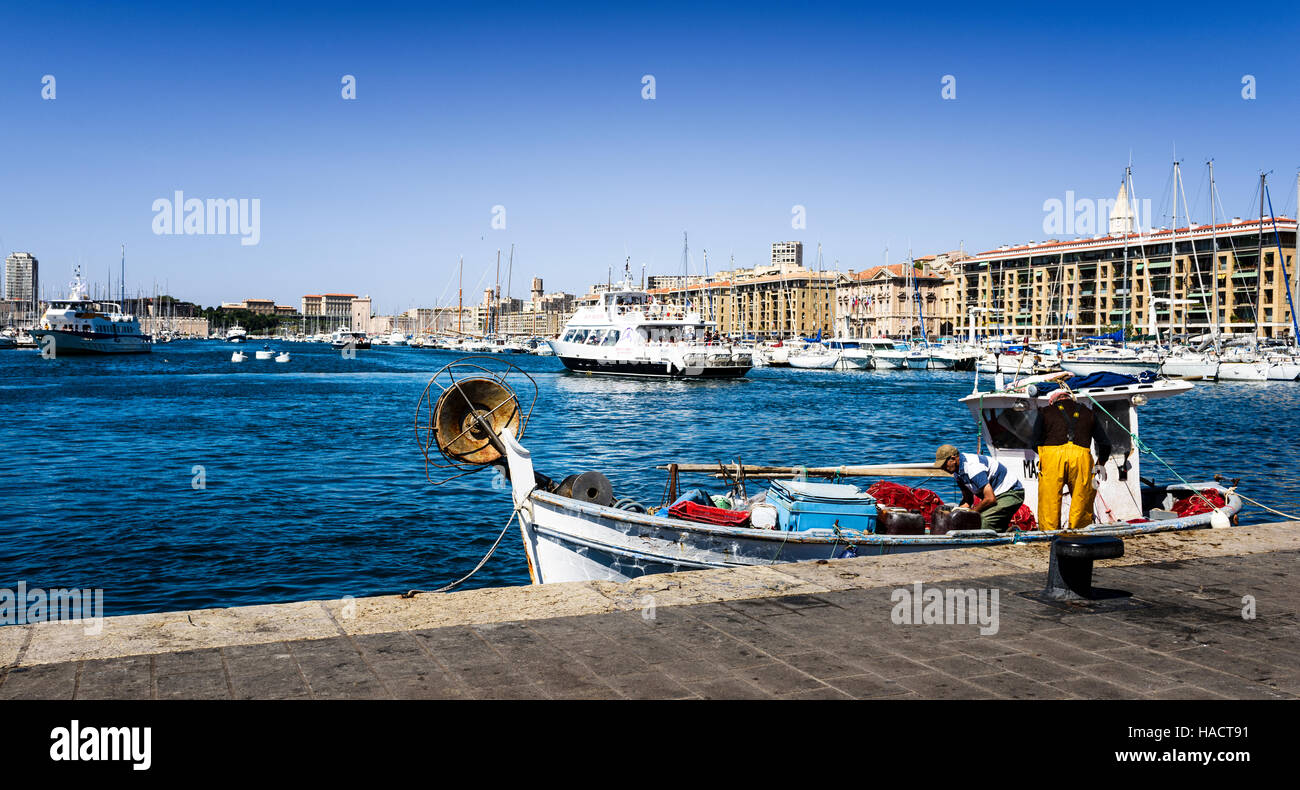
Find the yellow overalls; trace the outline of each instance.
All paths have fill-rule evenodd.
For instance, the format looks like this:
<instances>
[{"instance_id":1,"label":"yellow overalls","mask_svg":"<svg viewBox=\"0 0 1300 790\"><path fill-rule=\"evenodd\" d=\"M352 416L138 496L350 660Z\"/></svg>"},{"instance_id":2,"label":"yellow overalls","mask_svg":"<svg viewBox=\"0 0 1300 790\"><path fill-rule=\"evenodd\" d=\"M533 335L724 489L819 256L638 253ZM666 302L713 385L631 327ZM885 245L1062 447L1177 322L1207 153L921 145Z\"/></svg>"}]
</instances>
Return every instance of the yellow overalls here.
<instances>
[{"instance_id":1,"label":"yellow overalls","mask_svg":"<svg viewBox=\"0 0 1300 790\"><path fill-rule=\"evenodd\" d=\"M1071 504L1069 516L1069 528L1075 530L1086 528L1094 522L1093 506L1095 495L1092 479L1093 458L1090 450L1071 441L1061 445L1038 447L1040 463L1040 475L1038 483L1038 503L1037 516L1040 530L1053 531L1060 528L1060 514L1063 484L1068 484L1071 494Z\"/></svg>"}]
</instances>

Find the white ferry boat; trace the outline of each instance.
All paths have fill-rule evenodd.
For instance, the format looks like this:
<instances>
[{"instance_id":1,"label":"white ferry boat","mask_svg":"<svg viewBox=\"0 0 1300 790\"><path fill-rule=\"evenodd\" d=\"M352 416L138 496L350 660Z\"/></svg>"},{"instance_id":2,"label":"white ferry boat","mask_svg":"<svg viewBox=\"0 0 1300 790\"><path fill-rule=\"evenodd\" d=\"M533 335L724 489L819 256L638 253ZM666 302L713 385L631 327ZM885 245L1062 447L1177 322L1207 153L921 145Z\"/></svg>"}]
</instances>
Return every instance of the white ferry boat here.
<instances>
[{"instance_id":1,"label":"white ferry boat","mask_svg":"<svg viewBox=\"0 0 1300 790\"><path fill-rule=\"evenodd\" d=\"M241 343L247 341L247 330L238 324L236 324L227 331L225 338L226 342Z\"/></svg>"},{"instance_id":2,"label":"white ferry boat","mask_svg":"<svg viewBox=\"0 0 1300 790\"><path fill-rule=\"evenodd\" d=\"M46 349L52 341L54 356L129 353L149 353L152 349L152 337L142 334L139 322L135 316L124 313L119 303L92 301L86 297L86 287L78 271L70 286L71 291L68 299L52 301L42 317L40 326L31 332L39 348Z\"/></svg>"},{"instance_id":3,"label":"white ferry boat","mask_svg":"<svg viewBox=\"0 0 1300 790\"><path fill-rule=\"evenodd\" d=\"M684 378L736 378L744 376L753 365L751 352L729 344L708 340L712 325L696 312L673 305L656 303L652 295L634 288L626 279L621 288L602 294L599 305L581 308L566 324L558 340L547 342L569 371L590 374Z\"/></svg>"}]
</instances>

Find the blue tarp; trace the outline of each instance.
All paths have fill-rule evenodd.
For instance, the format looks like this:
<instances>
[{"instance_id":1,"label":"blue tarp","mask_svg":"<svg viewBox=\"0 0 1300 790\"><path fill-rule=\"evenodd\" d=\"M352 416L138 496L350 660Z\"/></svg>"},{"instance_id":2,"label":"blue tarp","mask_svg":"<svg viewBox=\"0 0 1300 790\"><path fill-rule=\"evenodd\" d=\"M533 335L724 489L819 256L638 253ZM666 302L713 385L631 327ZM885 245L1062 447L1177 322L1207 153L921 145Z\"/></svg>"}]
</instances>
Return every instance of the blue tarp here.
<instances>
[{"instance_id":1,"label":"blue tarp","mask_svg":"<svg viewBox=\"0 0 1300 790\"><path fill-rule=\"evenodd\" d=\"M1085 337L1084 340L1093 341L1109 341L1117 343L1124 343L1124 334L1123 330L1117 330L1106 335Z\"/></svg>"},{"instance_id":2,"label":"blue tarp","mask_svg":"<svg viewBox=\"0 0 1300 790\"><path fill-rule=\"evenodd\" d=\"M1142 371L1137 376L1103 371L1082 376L1072 376L1064 381L1072 391L1088 388L1109 387L1150 383L1158 379L1157 375L1150 371ZM1034 385L1040 395L1051 392L1059 387L1058 382L1042 382Z\"/></svg>"}]
</instances>

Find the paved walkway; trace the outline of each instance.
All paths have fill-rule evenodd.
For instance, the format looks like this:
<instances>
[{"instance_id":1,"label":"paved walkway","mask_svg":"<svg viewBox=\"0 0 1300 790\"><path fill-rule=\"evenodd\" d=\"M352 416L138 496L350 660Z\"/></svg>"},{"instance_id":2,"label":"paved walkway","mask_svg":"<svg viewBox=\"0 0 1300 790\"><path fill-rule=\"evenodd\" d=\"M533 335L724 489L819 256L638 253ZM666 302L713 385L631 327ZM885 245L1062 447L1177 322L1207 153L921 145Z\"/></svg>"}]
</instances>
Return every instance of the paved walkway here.
<instances>
[{"instance_id":1,"label":"paved walkway","mask_svg":"<svg viewBox=\"0 0 1300 790\"><path fill-rule=\"evenodd\" d=\"M1045 552L1025 546L655 576L622 585L601 583L481 590L404 601L396 597L110 618L100 636L89 637L74 623L0 628L0 650L9 650L0 680L0 698L190 698L1033 698L1278 699L1300 697L1300 587L1291 578L1300 557L1299 523L1159 536L1129 541L1129 557L1097 566L1095 585L1131 591L1139 608L1097 613L1064 611L1020 596L1043 587ZM896 598L920 578L927 588L997 591L997 632L981 634L979 624L915 625L895 623Z\"/></svg>"}]
</instances>

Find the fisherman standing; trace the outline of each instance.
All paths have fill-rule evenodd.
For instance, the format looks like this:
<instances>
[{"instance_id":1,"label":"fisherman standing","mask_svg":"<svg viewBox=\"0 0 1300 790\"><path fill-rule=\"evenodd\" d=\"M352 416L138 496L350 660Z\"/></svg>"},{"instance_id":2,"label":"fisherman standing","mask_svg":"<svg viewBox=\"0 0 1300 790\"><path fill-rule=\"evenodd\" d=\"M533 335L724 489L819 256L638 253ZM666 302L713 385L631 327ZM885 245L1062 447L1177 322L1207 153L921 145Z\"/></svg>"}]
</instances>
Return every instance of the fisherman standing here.
<instances>
[{"instance_id":1,"label":"fisherman standing","mask_svg":"<svg viewBox=\"0 0 1300 790\"><path fill-rule=\"evenodd\" d=\"M1075 401L1071 392L1063 385L1048 396L1048 407L1040 409L1034 430L1034 441L1040 460L1037 519L1041 530L1052 531L1059 529L1061 524L1062 485L1068 486L1071 497L1068 527L1073 530L1085 529L1094 522L1093 505L1096 493L1093 483L1094 462L1090 446L1095 440L1098 453L1097 465L1104 465L1110 454L1110 446L1101 423L1090 408Z\"/></svg>"},{"instance_id":2,"label":"fisherman standing","mask_svg":"<svg viewBox=\"0 0 1300 790\"><path fill-rule=\"evenodd\" d=\"M1024 488L1020 481L1012 477L1004 465L992 458L972 453L961 453L955 446L944 444L936 450L935 466L952 475L962 491L961 507L968 507L981 516L981 528L1002 532L1008 528L1013 517L1024 502Z\"/></svg>"}]
</instances>

